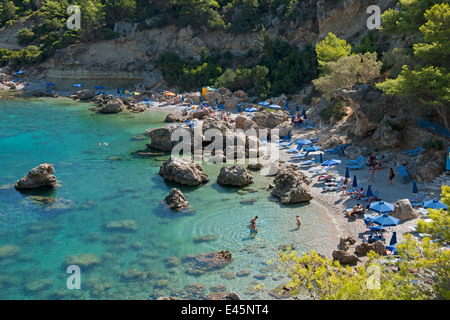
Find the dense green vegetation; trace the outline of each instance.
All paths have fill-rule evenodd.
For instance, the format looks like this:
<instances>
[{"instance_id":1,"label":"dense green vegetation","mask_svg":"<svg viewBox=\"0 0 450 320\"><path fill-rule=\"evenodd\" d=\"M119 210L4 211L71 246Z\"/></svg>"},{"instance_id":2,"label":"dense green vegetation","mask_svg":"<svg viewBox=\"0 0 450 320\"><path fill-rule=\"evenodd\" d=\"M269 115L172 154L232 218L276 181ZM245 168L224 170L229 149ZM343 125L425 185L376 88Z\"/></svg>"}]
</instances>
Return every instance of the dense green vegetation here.
<instances>
[{"instance_id":1,"label":"dense green vegetation","mask_svg":"<svg viewBox=\"0 0 450 320\"><path fill-rule=\"evenodd\" d=\"M383 28L387 32L401 36L407 32L414 37L412 58L408 59L412 64L402 66L402 72L395 77L377 85L382 90L387 94L397 95L418 100L425 106L434 108L438 113L447 129L450 128L447 115L450 105L450 75L449 71L450 65L450 40L449 36L450 14L450 6L447 1L409 1L401 0L400 4L403 10L399 12L388 11L383 15L383 19L387 16L387 22ZM419 18L420 24L409 22Z\"/></svg>"},{"instance_id":2,"label":"dense green vegetation","mask_svg":"<svg viewBox=\"0 0 450 320\"><path fill-rule=\"evenodd\" d=\"M249 65L242 65L234 66L231 52L207 55L205 50L199 62L182 60L175 53L166 53L159 56L155 63L163 72L169 84L176 86L183 90L194 89L204 86L211 85L227 87L232 90L246 90L264 98L283 94L293 94L306 85L317 76L317 60L312 46L306 46L303 50L299 50L295 47L278 39L273 40L263 31L261 37L260 47L249 54L254 58Z\"/></svg>"}]
</instances>

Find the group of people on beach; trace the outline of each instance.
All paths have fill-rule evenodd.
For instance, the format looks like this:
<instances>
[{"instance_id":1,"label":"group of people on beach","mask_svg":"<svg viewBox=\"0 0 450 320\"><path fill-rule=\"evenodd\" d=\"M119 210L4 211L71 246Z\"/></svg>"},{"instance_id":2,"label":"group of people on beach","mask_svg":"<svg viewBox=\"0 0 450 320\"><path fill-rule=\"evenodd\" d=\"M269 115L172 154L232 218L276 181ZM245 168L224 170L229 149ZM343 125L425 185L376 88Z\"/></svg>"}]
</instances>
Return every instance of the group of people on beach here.
<instances>
[{"instance_id":1,"label":"group of people on beach","mask_svg":"<svg viewBox=\"0 0 450 320\"><path fill-rule=\"evenodd\" d=\"M254 236L258 233L258 229L256 229L257 219L260 217L256 216L252 219L251 219L249 227L250 231L250 235ZM301 220L299 215L296 215L296 221L297 229L299 229L302 224Z\"/></svg>"}]
</instances>

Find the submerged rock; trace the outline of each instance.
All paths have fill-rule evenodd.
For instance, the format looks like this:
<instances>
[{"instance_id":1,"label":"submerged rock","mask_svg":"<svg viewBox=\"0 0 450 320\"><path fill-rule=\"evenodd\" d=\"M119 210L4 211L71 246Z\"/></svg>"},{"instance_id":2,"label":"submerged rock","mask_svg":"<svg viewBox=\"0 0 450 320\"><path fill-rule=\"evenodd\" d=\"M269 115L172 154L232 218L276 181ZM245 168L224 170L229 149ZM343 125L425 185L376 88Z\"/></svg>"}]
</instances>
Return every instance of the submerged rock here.
<instances>
[{"instance_id":1,"label":"submerged rock","mask_svg":"<svg viewBox=\"0 0 450 320\"><path fill-rule=\"evenodd\" d=\"M288 204L292 203L305 202L309 201L313 198L310 189L309 185L311 181L302 173L298 171L290 169L281 169L277 175L274 180L274 188L271 193L274 196L280 199L283 204Z\"/></svg>"},{"instance_id":2,"label":"submerged rock","mask_svg":"<svg viewBox=\"0 0 450 320\"><path fill-rule=\"evenodd\" d=\"M137 221L133 220L125 220L121 221L113 221L109 222L104 225L104 228L111 231L117 231L134 232L138 230L138 225Z\"/></svg>"},{"instance_id":3,"label":"submerged rock","mask_svg":"<svg viewBox=\"0 0 450 320\"><path fill-rule=\"evenodd\" d=\"M230 251L218 251L216 252L205 253L193 256L188 256L183 259L183 262L187 262L189 265L188 271L189 269L189 274L195 274L196 270L198 273L196 274L202 274L207 271L217 270L223 268L229 264L232 260L231 253Z\"/></svg>"},{"instance_id":4,"label":"submerged rock","mask_svg":"<svg viewBox=\"0 0 450 320\"><path fill-rule=\"evenodd\" d=\"M19 252L20 248L20 247L16 245L7 244L0 247L0 260L2 259L11 258L13 257Z\"/></svg>"},{"instance_id":5,"label":"submerged rock","mask_svg":"<svg viewBox=\"0 0 450 320\"><path fill-rule=\"evenodd\" d=\"M165 162L160 168L159 174L165 179L179 183L185 185L198 186L209 181L208 175L204 173L202 168L200 164L194 163L191 159L187 160L172 157Z\"/></svg>"},{"instance_id":6,"label":"submerged rock","mask_svg":"<svg viewBox=\"0 0 450 320\"><path fill-rule=\"evenodd\" d=\"M165 197L165 200L170 209L179 210L183 208L188 206L189 202L188 202L183 194L179 189L175 188L173 188L168 196Z\"/></svg>"},{"instance_id":7,"label":"submerged rock","mask_svg":"<svg viewBox=\"0 0 450 320\"><path fill-rule=\"evenodd\" d=\"M97 256L93 254L81 254L79 255L75 255L67 256L63 263L63 267L66 268L71 265L76 265L80 267L81 268L85 268L87 269L96 266L101 263L101 259Z\"/></svg>"},{"instance_id":8,"label":"submerged rock","mask_svg":"<svg viewBox=\"0 0 450 320\"><path fill-rule=\"evenodd\" d=\"M56 177L52 175L55 171L54 170L53 164L44 163L30 170L27 175L16 182L15 187L17 189L24 189L45 188L54 188L57 182Z\"/></svg>"},{"instance_id":9,"label":"submerged rock","mask_svg":"<svg viewBox=\"0 0 450 320\"><path fill-rule=\"evenodd\" d=\"M231 167L225 167L227 166L221 168L220 173L217 179L218 184L231 186L240 187L246 186L253 183L253 178L249 172L243 167L239 165L236 165Z\"/></svg>"}]
</instances>

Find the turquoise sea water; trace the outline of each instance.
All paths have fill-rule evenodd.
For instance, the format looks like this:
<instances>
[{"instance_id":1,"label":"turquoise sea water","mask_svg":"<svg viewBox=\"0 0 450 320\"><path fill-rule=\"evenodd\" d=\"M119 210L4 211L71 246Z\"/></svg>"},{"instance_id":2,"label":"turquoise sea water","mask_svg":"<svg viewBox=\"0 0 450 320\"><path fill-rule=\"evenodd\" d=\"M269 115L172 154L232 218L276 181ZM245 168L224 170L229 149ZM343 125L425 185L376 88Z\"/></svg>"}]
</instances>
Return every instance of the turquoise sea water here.
<instances>
[{"instance_id":1,"label":"turquoise sea water","mask_svg":"<svg viewBox=\"0 0 450 320\"><path fill-rule=\"evenodd\" d=\"M329 218L315 206L306 204L286 206L270 200L266 188L272 179L254 173L255 183L247 194L240 194L239 189L221 187L215 182L221 166L204 164L204 170L212 179L208 184L195 188L166 183L158 173L160 165L169 155L144 158L134 156L132 152L143 149L149 141L141 138L146 129L162 125L165 113L155 111L136 114L127 112L111 115L102 115L88 109L93 105L62 99L29 99L11 98L0 100L0 299L155 299L160 296L172 296L183 299L203 299L212 291L234 291L243 299L271 299L269 291L289 280L267 261L276 257L274 250L283 245L294 245L297 251L315 250L329 254L336 246L336 232ZM40 163L53 163L59 185L55 190L23 193L12 188L15 182ZM189 265L183 260L184 256L220 250L230 250L234 260L224 268L197 275L186 273ZM69 290L65 282L69 276L63 264L67 256L93 253L100 262L90 269L81 269L81 290ZM172 187L179 187L189 201L190 210L179 212L168 210L163 200ZM111 230L104 228L108 222L131 220L138 230ZM260 218L258 239L249 237L248 223L257 214ZM300 214L303 224L299 231L295 228L295 214ZM53 199L48 203L39 200L36 195ZM264 283L264 289L256 293L254 286ZM108 142L109 146L98 146L97 141ZM210 241L197 241L204 235Z\"/></svg>"}]
</instances>

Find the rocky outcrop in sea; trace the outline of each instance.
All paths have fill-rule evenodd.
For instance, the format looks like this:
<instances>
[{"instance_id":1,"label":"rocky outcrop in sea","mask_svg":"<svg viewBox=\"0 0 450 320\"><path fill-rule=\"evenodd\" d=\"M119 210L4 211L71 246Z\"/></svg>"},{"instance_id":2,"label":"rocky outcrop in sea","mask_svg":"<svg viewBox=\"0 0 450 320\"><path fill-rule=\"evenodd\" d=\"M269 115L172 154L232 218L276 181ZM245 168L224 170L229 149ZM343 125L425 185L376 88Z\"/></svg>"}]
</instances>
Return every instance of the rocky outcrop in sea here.
<instances>
[{"instance_id":1,"label":"rocky outcrop in sea","mask_svg":"<svg viewBox=\"0 0 450 320\"><path fill-rule=\"evenodd\" d=\"M57 182L56 177L52 174L55 173L53 164L44 163L30 170L28 174L15 183L15 189L24 189L45 188L55 188Z\"/></svg>"},{"instance_id":2,"label":"rocky outcrop in sea","mask_svg":"<svg viewBox=\"0 0 450 320\"><path fill-rule=\"evenodd\" d=\"M194 162L190 159L185 159L172 157L165 162L160 168L159 174L166 180L173 181L185 185L195 186L199 186L205 183L209 182L209 178L207 174L204 173L201 165Z\"/></svg>"}]
</instances>

